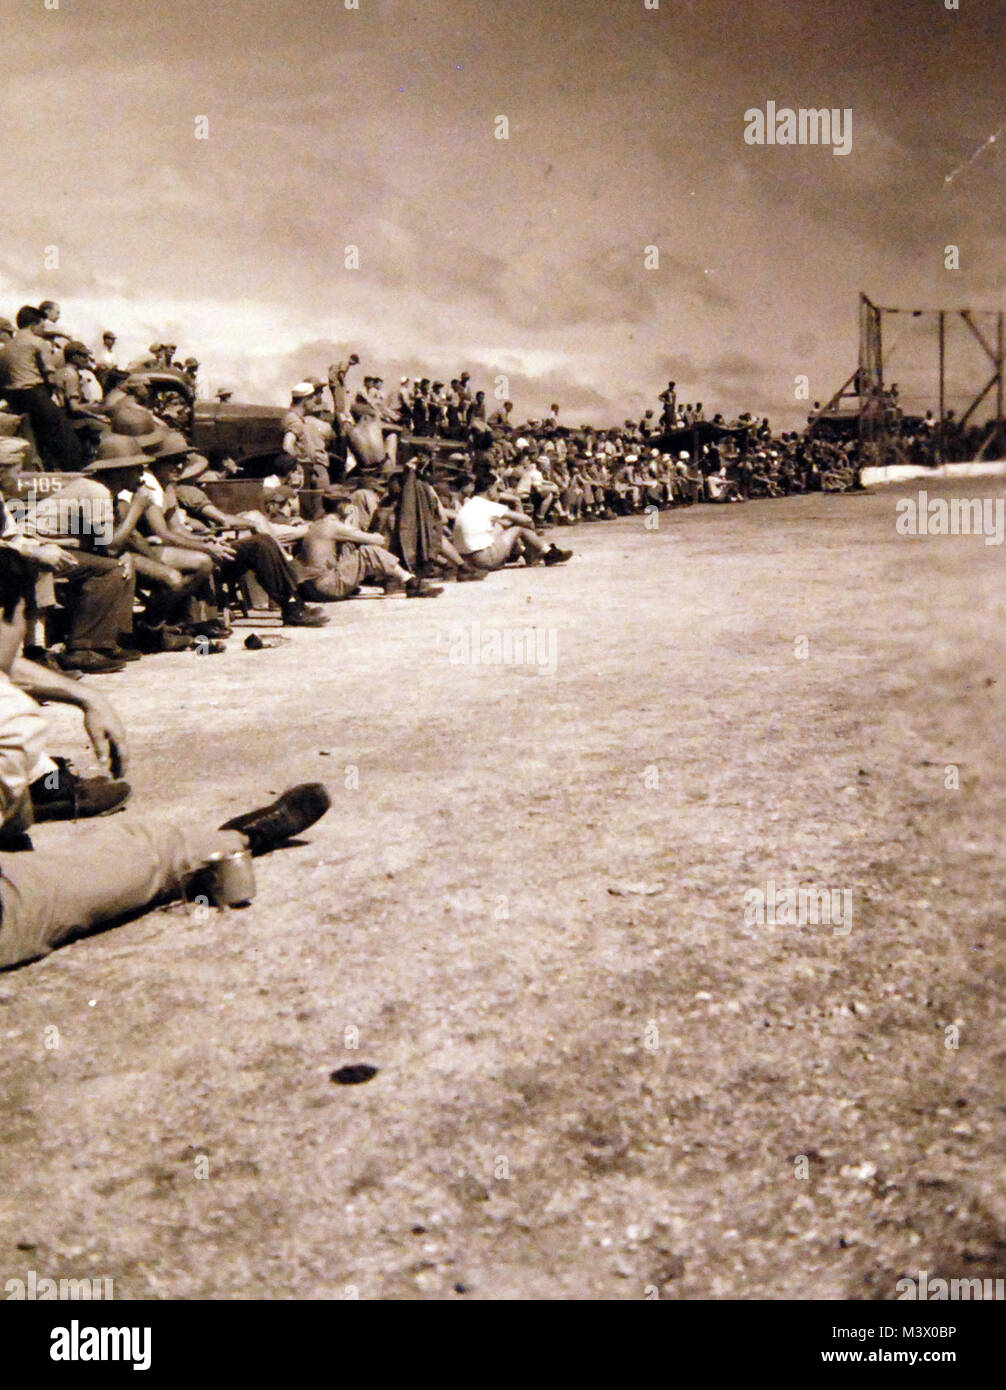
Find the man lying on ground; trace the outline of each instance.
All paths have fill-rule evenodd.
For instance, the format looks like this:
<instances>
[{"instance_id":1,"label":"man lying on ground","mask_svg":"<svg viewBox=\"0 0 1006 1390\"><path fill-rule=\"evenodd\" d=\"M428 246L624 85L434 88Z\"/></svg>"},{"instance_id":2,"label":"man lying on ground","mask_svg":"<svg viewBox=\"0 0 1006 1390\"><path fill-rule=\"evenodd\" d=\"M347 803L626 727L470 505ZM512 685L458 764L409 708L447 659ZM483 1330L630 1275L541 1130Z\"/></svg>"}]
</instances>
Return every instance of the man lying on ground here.
<instances>
[{"instance_id":1,"label":"man lying on ground","mask_svg":"<svg viewBox=\"0 0 1006 1390\"><path fill-rule=\"evenodd\" d=\"M83 827L71 842L51 847L41 843L31 851L0 852L0 970L41 957L69 940L182 893L187 878L204 866L211 855L249 849L255 856L271 851L313 825L331 805L327 790L318 783L295 786L271 805L231 819L218 828L194 825L190 812L176 818L154 815ZM46 725L37 705L11 682L11 674L25 636L25 611L34 583L29 563L14 550L0 550L0 824L26 829L31 822L30 783L46 738Z\"/></svg>"}]
</instances>

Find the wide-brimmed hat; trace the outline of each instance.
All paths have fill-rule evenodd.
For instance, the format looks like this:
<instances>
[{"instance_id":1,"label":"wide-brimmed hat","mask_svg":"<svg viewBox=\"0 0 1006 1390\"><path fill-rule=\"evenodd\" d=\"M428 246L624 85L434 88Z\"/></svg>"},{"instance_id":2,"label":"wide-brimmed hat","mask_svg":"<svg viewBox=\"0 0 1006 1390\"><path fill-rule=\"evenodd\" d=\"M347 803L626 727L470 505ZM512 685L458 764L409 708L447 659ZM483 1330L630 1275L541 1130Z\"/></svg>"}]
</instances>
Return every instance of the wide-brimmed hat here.
<instances>
[{"instance_id":1,"label":"wide-brimmed hat","mask_svg":"<svg viewBox=\"0 0 1006 1390\"><path fill-rule=\"evenodd\" d=\"M89 474L133 467L146 467L149 462L148 456L138 450L137 441L134 437L113 434L107 434L101 440L96 458L86 465L82 471Z\"/></svg>"},{"instance_id":2,"label":"wide-brimmed hat","mask_svg":"<svg viewBox=\"0 0 1006 1390\"><path fill-rule=\"evenodd\" d=\"M132 399L127 395L117 402L110 413L116 434L129 436L137 447L146 448L158 442L164 438L166 430L157 420L153 413Z\"/></svg>"},{"instance_id":3,"label":"wide-brimmed hat","mask_svg":"<svg viewBox=\"0 0 1006 1390\"><path fill-rule=\"evenodd\" d=\"M181 433L177 431L168 431L157 443L146 451L148 463L186 457L193 452L190 446Z\"/></svg>"}]
</instances>

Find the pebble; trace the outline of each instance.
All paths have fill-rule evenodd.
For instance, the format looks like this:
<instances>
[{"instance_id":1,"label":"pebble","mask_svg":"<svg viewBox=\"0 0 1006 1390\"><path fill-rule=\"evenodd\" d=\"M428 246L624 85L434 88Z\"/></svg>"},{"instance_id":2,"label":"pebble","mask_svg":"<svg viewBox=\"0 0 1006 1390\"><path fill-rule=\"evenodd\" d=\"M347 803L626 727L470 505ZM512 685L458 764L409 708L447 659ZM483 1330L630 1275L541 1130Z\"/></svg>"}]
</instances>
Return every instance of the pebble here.
<instances>
[{"instance_id":1,"label":"pebble","mask_svg":"<svg viewBox=\"0 0 1006 1390\"><path fill-rule=\"evenodd\" d=\"M368 1064L345 1065L330 1074L330 1080L341 1085L354 1085L363 1083L368 1081L378 1074L378 1068Z\"/></svg>"}]
</instances>

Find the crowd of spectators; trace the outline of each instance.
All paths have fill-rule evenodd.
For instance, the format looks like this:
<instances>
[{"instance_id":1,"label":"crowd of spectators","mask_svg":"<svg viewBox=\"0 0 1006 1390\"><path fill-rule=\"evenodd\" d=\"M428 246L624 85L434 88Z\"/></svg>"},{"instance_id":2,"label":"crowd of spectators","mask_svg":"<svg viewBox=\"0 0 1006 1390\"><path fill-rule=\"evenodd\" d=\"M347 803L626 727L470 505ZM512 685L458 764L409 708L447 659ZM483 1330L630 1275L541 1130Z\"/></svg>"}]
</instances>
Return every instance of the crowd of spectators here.
<instances>
[{"instance_id":1,"label":"crowd of spectators","mask_svg":"<svg viewBox=\"0 0 1006 1390\"><path fill-rule=\"evenodd\" d=\"M0 967L40 955L69 936L177 889L185 874L224 852L264 852L311 825L329 805L326 791L316 784L291 789L277 803L197 834L152 822L101 835L36 869L10 856L33 845L27 832L35 821L102 815L121 807L129 794L125 735L113 707L84 675L111 675L153 652L222 652L236 615L270 607L285 627L324 627L327 606L375 589L387 597L436 599L445 581L474 582L509 564L562 566L573 554L545 536L548 529L663 509L858 488L861 459L849 440L774 432L767 418L707 416L702 402L680 403L671 381L651 409L610 429L566 425L555 402L542 418L513 422L513 401L491 402L465 370L449 382L402 377L388 393L380 376L356 376L357 354L295 384L267 455L268 473L248 472L244 455L199 454L191 440L200 363L166 342L123 362L112 331L92 348L63 330L58 303L19 308L14 323L0 319ZM37 701L78 707L103 773L84 778L50 748ZM253 634L245 645L272 646Z\"/></svg>"},{"instance_id":2,"label":"crowd of spectators","mask_svg":"<svg viewBox=\"0 0 1006 1390\"><path fill-rule=\"evenodd\" d=\"M277 609L285 626L323 626L329 620L321 605L377 584L389 595L437 597L437 579L477 580L504 563L562 564L572 553L541 539L546 528L654 509L848 488L857 484L856 462L850 445L773 433L768 419L707 417L702 404L680 403L672 381L642 417L609 429L566 426L556 402L542 418L514 424L512 400L491 403L465 370L449 382L403 376L389 393L379 375L355 376L356 353L294 386L272 464L253 505L229 508L204 489L243 476L240 460L198 455L184 435L186 420L152 388L167 376L196 396L199 361L176 356L177 344L153 342L147 353L122 361L115 333L107 330L93 349L63 329L57 302L19 308L14 323L0 319L0 542L27 555L38 577L26 653L39 666L69 675L114 673L147 651L219 650L231 631L229 611L256 594ZM57 486L36 473L60 474Z\"/></svg>"},{"instance_id":3,"label":"crowd of spectators","mask_svg":"<svg viewBox=\"0 0 1006 1390\"><path fill-rule=\"evenodd\" d=\"M932 467L988 457L995 458L1006 452L1006 429L997 421L980 422L959 418L955 409L947 407L940 418L931 408L919 415L906 408L897 382L885 388L869 386L863 373L857 373L853 391L834 400L828 408L816 400L807 421L807 434L816 439L841 442L854 438L859 441L859 456L862 466L885 466L903 464ZM855 401L855 409L849 409L848 401Z\"/></svg>"},{"instance_id":4,"label":"crowd of spectators","mask_svg":"<svg viewBox=\"0 0 1006 1390\"><path fill-rule=\"evenodd\" d=\"M0 542L28 556L38 577L26 653L38 666L70 675L115 673L147 651L222 650L234 606L267 599L287 626L322 626L329 620L322 606L378 584L388 596L437 597L440 580L474 581L507 562L562 564L571 553L541 539L545 529L659 509L858 488L861 460L857 442L812 431L775 433L767 417L707 415L702 402L681 402L672 380L642 416L608 429L565 424L556 401L542 418L514 423L512 400L490 401L465 370L449 381L401 376L389 392L380 376L362 374L356 353L295 384L272 459L253 504L229 505L210 485L243 478L242 460L197 454L185 435L198 385L199 361L177 357L177 344L154 342L146 353L124 360L111 330L91 349L64 330L58 303L19 308L14 322L0 319ZM186 390L167 399L153 388L166 377ZM62 475L50 493L37 472Z\"/></svg>"}]
</instances>

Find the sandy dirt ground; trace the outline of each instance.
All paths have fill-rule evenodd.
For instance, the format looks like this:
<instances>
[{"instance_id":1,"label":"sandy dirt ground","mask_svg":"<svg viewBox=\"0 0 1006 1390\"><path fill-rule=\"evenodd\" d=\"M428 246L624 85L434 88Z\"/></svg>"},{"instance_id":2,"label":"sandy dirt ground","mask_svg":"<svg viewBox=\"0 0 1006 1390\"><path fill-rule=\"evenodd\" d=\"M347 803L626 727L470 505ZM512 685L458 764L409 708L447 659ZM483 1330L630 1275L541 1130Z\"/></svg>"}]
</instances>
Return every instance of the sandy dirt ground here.
<instances>
[{"instance_id":1,"label":"sandy dirt ground","mask_svg":"<svg viewBox=\"0 0 1006 1390\"><path fill-rule=\"evenodd\" d=\"M274 651L156 656L102 682L131 729L135 813L182 809L212 825L299 780L326 780L334 809L300 844L256 862L259 896L243 911L159 910L0 978L0 1282L16 1276L113 1277L117 1298L892 1298L901 1276L1002 1277L1006 1260L1003 1061L1004 550L975 538L901 538L894 529L899 489L664 513L653 531L639 517L555 533L577 553L566 568L509 571L427 602L376 598L333 606L331 626ZM759 925L745 909L768 882L849 892L852 924ZM477 622L480 650L533 626L554 669L459 660ZM54 748L88 764L79 722L53 711ZM369 1083L342 1087L329 1074L355 1062L378 1068ZM979 482L930 485L930 495L983 495ZM58 825L35 832L44 843L89 830Z\"/></svg>"}]
</instances>

